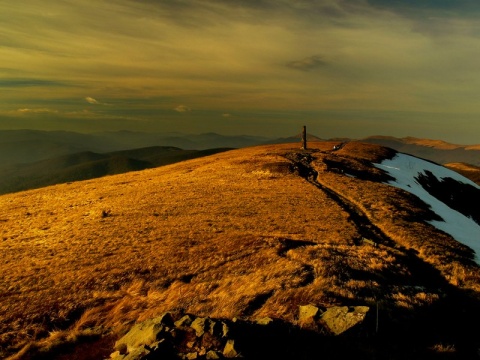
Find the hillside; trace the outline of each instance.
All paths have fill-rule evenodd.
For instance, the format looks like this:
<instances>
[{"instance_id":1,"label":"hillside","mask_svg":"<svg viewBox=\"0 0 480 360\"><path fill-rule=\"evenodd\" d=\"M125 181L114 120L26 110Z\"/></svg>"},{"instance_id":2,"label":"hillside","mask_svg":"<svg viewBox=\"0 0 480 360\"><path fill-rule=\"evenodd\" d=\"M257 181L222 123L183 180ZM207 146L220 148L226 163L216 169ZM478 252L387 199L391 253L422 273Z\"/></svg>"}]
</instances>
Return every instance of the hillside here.
<instances>
[{"instance_id":1,"label":"hillside","mask_svg":"<svg viewBox=\"0 0 480 360\"><path fill-rule=\"evenodd\" d=\"M415 156L433 161L440 164L455 163L460 162L476 166L480 166L480 145L457 145L438 140L424 139L420 139L412 137L400 138L385 136L372 136L361 140L361 141L380 145L392 148L400 152L411 154Z\"/></svg>"},{"instance_id":2,"label":"hillside","mask_svg":"<svg viewBox=\"0 0 480 360\"><path fill-rule=\"evenodd\" d=\"M448 163L443 165L447 166L446 167L461 174L466 177L478 184L480 185L480 167L478 166L474 166L469 164L461 163Z\"/></svg>"},{"instance_id":3,"label":"hillside","mask_svg":"<svg viewBox=\"0 0 480 360\"><path fill-rule=\"evenodd\" d=\"M50 185L96 178L108 175L118 174L155 167L204 156L228 150L224 148L219 148L204 150L185 150L173 147L158 147L151 147L105 153L96 153L89 151L70 154L30 163L17 164L0 167L0 194L2 194L43 187Z\"/></svg>"},{"instance_id":4,"label":"hillside","mask_svg":"<svg viewBox=\"0 0 480 360\"><path fill-rule=\"evenodd\" d=\"M463 243L437 227L442 220L439 206L428 204L398 186L393 170L410 174L411 170L381 163L399 158L394 150L377 145L351 141L337 151L331 151L337 142L309 143L309 150L301 151L297 144L269 145L228 151L160 167L0 196L0 250L2 254L0 292L0 357L12 359L52 359L99 358L108 358L115 341L137 323L171 311L225 319L253 319L269 317L298 327L321 345L303 353L305 359L318 358L323 352L338 356L347 354L366 359L451 359L474 358L480 346L476 328L480 319L480 269L474 247L480 239L474 237ZM298 307L311 304L325 310L333 306L367 306L372 320L357 337L333 337L312 332L298 320ZM458 194L468 189L471 201L478 204L480 188L451 173ZM477 218L479 210L461 206L464 202L452 198L448 212L460 216L460 210ZM443 184L432 167L425 174L423 189ZM279 341L275 345L288 352L301 351ZM410 168L424 163L408 157ZM477 226L472 219L468 226L473 230ZM442 167L441 179L447 170Z\"/></svg>"}]
</instances>

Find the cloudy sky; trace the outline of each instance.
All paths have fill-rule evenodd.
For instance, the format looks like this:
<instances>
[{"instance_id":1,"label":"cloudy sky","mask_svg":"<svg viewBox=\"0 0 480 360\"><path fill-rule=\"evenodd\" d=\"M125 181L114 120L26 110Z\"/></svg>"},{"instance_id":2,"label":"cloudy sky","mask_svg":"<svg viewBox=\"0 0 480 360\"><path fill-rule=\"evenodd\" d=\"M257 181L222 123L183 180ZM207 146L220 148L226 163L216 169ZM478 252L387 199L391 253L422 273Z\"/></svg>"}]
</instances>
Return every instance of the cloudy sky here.
<instances>
[{"instance_id":1,"label":"cloudy sky","mask_svg":"<svg viewBox=\"0 0 480 360\"><path fill-rule=\"evenodd\" d=\"M268 136L289 136L299 132L302 125L321 138L342 137L360 138L371 135L413 136L444 140L460 144L479 144L480 137L480 2L476 0L185 0L172 1L151 0L0 0L0 129L27 128L86 132L123 129L145 131L198 133L212 131L224 134L254 134Z\"/></svg>"}]
</instances>

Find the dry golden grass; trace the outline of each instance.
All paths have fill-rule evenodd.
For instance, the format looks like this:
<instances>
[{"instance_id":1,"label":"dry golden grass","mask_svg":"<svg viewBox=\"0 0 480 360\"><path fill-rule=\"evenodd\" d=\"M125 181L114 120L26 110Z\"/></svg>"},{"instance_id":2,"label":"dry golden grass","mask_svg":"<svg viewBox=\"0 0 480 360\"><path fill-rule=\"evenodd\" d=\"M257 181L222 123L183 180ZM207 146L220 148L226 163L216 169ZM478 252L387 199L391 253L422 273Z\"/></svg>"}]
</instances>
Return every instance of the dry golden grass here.
<instances>
[{"instance_id":1,"label":"dry golden grass","mask_svg":"<svg viewBox=\"0 0 480 360\"><path fill-rule=\"evenodd\" d=\"M474 145L470 145L465 147L465 150L480 150L480 144L476 144Z\"/></svg>"},{"instance_id":2,"label":"dry golden grass","mask_svg":"<svg viewBox=\"0 0 480 360\"><path fill-rule=\"evenodd\" d=\"M408 137L403 139L404 140L408 143L423 146L431 147L439 149L447 150L451 150L460 148L464 148L465 146L448 143L444 141L440 140L424 139L415 138L411 137Z\"/></svg>"},{"instance_id":3,"label":"dry golden grass","mask_svg":"<svg viewBox=\"0 0 480 360\"><path fill-rule=\"evenodd\" d=\"M450 286L476 294L480 291L480 274L477 266L468 261L469 249L420 220L431 214L416 198L383 183L384 175L370 164L392 155L391 151L378 146L351 142L339 151L331 152L333 142L310 143L309 153L315 158L311 165L318 171L318 184L311 183L292 171L292 162L285 157L288 153L301 152L296 144L266 146L241 149L154 169L0 196L0 250L2 254L0 292L0 358L17 353L16 359L28 358L29 354L90 334L121 334L133 323L169 310L175 310L215 317L278 317L295 323L298 305L311 303L321 306L343 304L379 306L390 317L397 310L417 311L438 303ZM377 247L361 242L367 228L380 236ZM352 177L337 171L339 167L358 176Z\"/></svg>"},{"instance_id":4,"label":"dry golden grass","mask_svg":"<svg viewBox=\"0 0 480 360\"><path fill-rule=\"evenodd\" d=\"M452 170L457 172L474 182L480 185L480 167L468 164L462 163L449 163L444 165L446 167Z\"/></svg>"}]
</instances>

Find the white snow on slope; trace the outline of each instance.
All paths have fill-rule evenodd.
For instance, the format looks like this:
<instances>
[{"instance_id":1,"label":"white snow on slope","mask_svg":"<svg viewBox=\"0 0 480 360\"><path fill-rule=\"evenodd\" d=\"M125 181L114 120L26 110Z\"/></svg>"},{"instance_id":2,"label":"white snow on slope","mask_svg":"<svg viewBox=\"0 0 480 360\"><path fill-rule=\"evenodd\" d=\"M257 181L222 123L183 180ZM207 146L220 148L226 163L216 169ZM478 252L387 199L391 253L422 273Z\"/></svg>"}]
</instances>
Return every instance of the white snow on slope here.
<instances>
[{"instance_id":1,"label":"white snow on slope","mask_svg":"<svg viewBox=\"0 0 480 360\"><path fill-rule=\"evenodd\" d=\"M390 185L403 189L415 195L431 207L432 211L439 215L444 221L429 221L430 224L450 235L455 239L473 249L476 255L475 260L480 266L480 226L470 218L449 207L445 204L427 192L415 179L420 174L425 174L425 171L429 171L440 180L444 178L451 178L462 183L471 185L480 190L480 186L459 174L445 167L405 154L397 153L394 158L382 161L380 164L373 164L378 168L383 169L397 181L388 181Z\"/></svg>"}]
</instances>

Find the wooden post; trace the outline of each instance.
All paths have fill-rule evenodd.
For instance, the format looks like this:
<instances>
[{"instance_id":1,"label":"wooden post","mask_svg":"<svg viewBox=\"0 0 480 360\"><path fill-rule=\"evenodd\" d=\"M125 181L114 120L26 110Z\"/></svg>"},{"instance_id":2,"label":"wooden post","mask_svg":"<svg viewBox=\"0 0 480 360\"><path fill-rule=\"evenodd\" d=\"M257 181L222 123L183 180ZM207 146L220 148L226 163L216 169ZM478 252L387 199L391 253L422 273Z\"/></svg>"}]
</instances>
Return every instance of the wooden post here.
<instances>
[{"instance_id":1,"label":"wooden post","mask_svg":"<svg viewBox=\"0 0 480 360\"><path fill-rule=\"evenodd\" d=\"M304 150L308 149L307 148L307 141L306 130L306 126L303 126L302 137L302 145L301 149Z\"/></svg>"}]
</instances>

